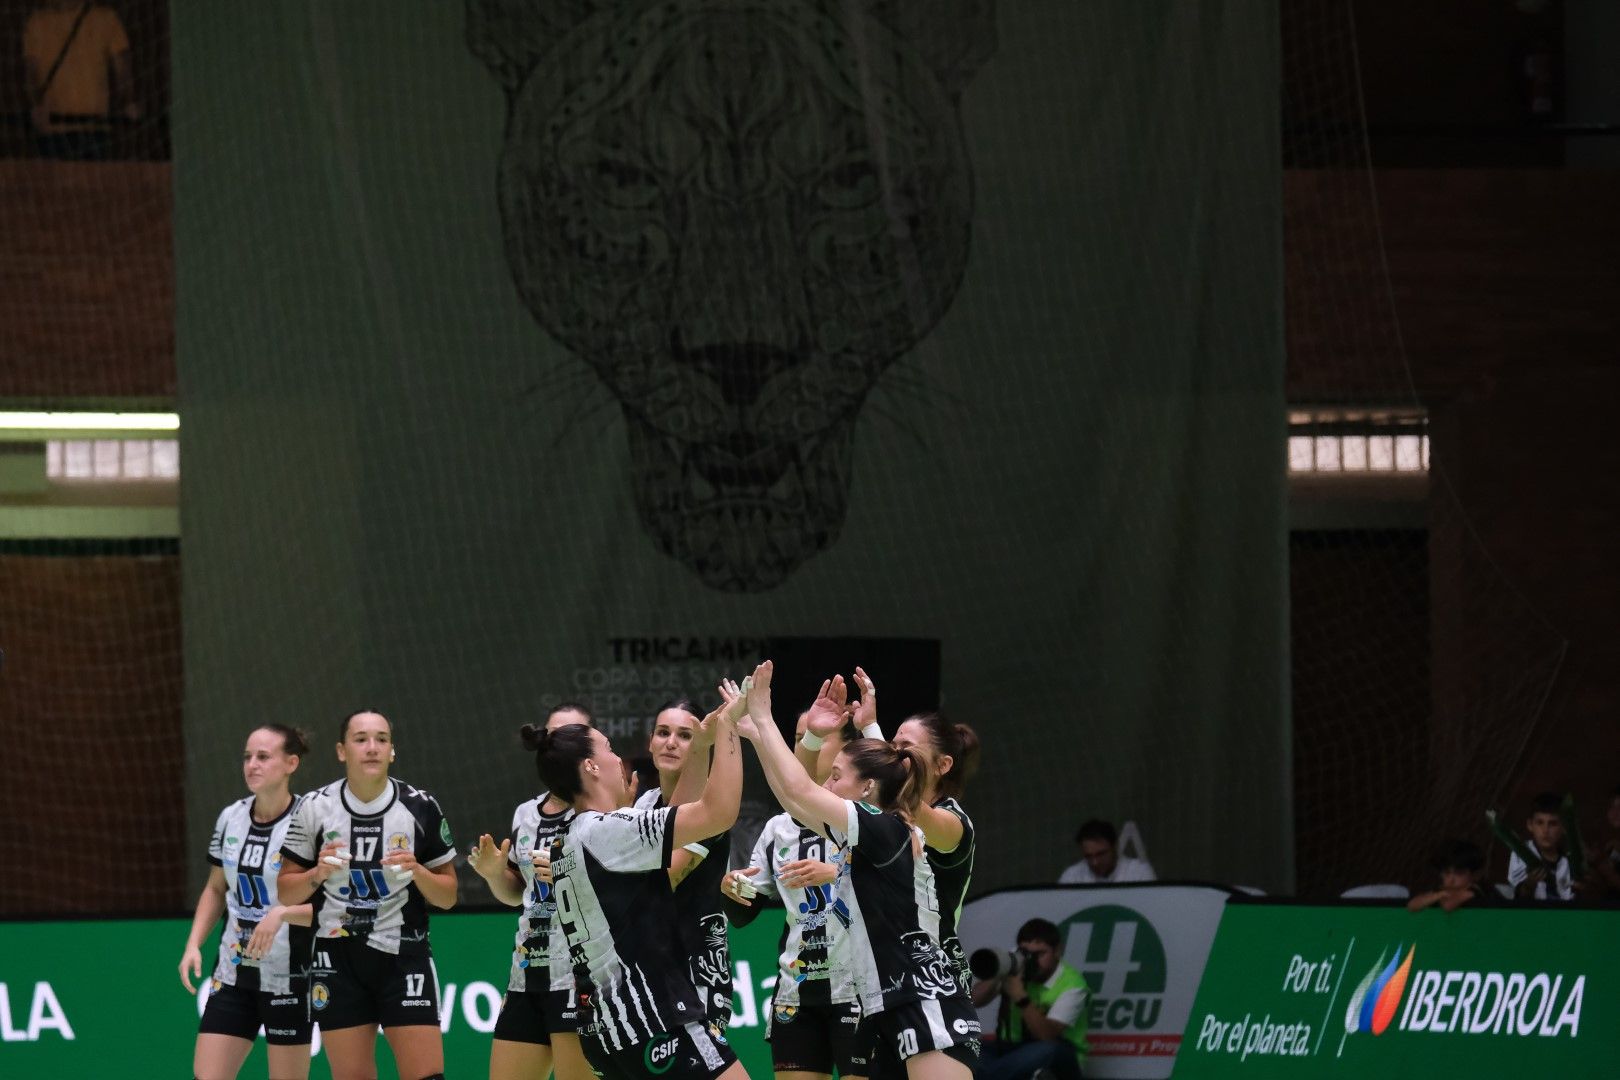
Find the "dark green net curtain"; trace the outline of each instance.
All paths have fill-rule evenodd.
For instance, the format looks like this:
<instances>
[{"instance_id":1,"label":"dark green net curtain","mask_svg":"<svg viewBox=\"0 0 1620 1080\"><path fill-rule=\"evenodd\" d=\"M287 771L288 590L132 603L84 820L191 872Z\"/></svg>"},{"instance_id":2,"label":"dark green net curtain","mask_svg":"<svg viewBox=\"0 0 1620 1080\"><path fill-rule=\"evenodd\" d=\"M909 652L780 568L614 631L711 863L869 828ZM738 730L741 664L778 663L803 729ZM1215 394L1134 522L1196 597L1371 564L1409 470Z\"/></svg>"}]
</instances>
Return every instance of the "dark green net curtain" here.
<instances>
[{"instance_id":1,"label":"dark green net curtain","mask_svg":"<svg viewBox=\"0 0 1620 1080\"><path fill-rule=\"evenodd\" d=\"M333 777L338 718L364 704L397 721L398 776L437 793L462 841L500 828L537 782L514 729L561 698L589 703L623 750L634 749L658 703L775 654L784 668L778 718L791 723L824 675L861 661L877 680L885 726L932 704L978 728L986 752L965 801L982 829L975 888L1056 878L1082 816L1135 820L1162 874L1285 888L1292 880L1286 641L1277 30L1275 5L1247 0L473 0L175 5L173 62L180 371L186 459L183 499L187 754L192 840L241 785L235 758L247 730L272 718L316 730L303 786ZM751 784L745 817L771 813L763 784Z\"/></svg>"}]
</instances>

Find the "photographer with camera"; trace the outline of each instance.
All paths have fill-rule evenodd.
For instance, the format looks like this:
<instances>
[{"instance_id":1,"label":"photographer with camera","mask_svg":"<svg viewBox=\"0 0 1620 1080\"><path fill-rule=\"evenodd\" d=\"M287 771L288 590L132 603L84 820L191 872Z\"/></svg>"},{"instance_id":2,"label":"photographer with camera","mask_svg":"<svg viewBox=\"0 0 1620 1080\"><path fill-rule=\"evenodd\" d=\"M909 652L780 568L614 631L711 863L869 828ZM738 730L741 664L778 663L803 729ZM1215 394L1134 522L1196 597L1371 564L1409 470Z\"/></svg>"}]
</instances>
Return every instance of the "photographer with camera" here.
<instances>
[{"instance_id":1,"label":"photographer with camera","mask_svg":"<svg viewBox=\"0 0 1620 1080\"><path fill-rule=\"evenodd\" d=\"M1059 1080L1079 1080L1086 1051L1087 1007L1092 992L1080 971L1062 961L1063 945L1059 929L1047 919L1035 918L1025 923L1017 933L1015 951L977 949L968 960L975 982L970 993L974 1005L982 1007L999 994L1000 998L995 1040L983 1042L976 1077L980 1080L1025 1080L1038 1070L1048 1070Z\"/></svg>"}]
</instances>

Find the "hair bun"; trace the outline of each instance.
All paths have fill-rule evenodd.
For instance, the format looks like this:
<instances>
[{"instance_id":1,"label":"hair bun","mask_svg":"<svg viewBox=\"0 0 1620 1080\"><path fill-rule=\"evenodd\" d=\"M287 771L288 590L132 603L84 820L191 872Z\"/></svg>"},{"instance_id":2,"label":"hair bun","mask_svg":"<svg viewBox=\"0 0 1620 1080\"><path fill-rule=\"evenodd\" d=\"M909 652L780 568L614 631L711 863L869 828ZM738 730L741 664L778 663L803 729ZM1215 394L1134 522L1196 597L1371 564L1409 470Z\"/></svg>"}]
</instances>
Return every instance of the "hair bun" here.
<instances>
[{"instance_id":1,"label":"hair bun","mask_svg":"<svg viewBox=\"0 0 1620 1080\"><path fill-rule=\"evenodd\" d=\"M537 752L543 749L548 741L546 736L550 733L543 727L531 723L527 723L521 726L519 732L523 747L528 751Z\"/></svg>"}]
</instances>

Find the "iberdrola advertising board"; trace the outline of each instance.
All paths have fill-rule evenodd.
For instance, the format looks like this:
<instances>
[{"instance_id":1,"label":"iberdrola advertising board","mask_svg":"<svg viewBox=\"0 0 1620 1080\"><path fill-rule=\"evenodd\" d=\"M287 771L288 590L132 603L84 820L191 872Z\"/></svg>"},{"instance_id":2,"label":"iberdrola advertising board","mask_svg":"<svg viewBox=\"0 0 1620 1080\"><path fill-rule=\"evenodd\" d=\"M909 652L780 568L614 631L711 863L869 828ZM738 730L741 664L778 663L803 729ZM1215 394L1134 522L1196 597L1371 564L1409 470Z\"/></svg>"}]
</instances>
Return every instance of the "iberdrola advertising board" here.
<instances>
[{"instance_id":1,"label":"iberdrola advertising board","mask_svg":"<svg viewBox=\"0 0 1620 1080\"><path fill-rule=\"evenodd\" d=\"M1403 907L1308 906L1232 902L1226 909L1182 1041L1175 1077L1379 1077L1454 1075L1554 1075L1571 1078L1614 1076L1620 1052L1620 912L1550 908L1407 912Z\"/></svg>"}]
</instances>

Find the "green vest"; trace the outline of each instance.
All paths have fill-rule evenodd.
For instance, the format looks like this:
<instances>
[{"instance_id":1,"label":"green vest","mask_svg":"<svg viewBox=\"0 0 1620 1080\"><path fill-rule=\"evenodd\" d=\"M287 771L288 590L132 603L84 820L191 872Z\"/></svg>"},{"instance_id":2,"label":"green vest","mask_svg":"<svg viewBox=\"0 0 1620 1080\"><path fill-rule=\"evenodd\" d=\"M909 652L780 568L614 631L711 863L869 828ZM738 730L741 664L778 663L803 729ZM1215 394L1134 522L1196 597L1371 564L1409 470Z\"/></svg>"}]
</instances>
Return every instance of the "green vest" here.
<instances>
[{"instance_id":1,"label":"green vest","mask_svg":"<svg viewBox=\"0 0 1620 1080\"><path fill-rule=\"evenodd\" d=\"M1057 971L1047 982L1025 985L1032 1004L1044 1013L1065 991L1079 988L1087 1000L1076 1020L1064 1032L1062 1036L1076 1046L1077 1057L1083 1062L1089 1049L1086 1037L1089 1020L1090 988L1083 975L1073 967L1060 961ZM998 1026L998 1039L1008 1043L1022 1042L1027 1038L1021 1010L1015 1008L1004 998L1004 1013Z\"/></svg>"}]
</instances>

